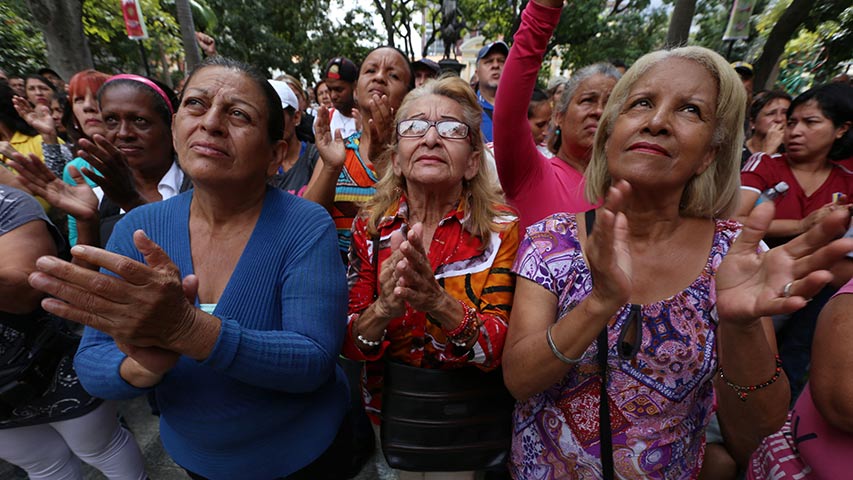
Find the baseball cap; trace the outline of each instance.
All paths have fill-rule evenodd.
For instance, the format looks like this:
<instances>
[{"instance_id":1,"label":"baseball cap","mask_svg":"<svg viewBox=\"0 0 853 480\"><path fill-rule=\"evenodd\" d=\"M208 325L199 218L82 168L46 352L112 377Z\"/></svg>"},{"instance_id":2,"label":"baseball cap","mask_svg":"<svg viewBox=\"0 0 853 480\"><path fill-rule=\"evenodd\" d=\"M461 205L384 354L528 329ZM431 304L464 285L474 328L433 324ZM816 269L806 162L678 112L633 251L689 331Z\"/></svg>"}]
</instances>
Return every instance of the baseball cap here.
<instances>
[{"instance_id":1,"label":"baseball cap","mask_svg":"<svg viewBox=\"0 0 853 480\"><path fill-rule=\"evenodd\" d=\"M37 75L44 75L47 73L51 74L59 78L62 78L56 71L48 67L43 67L37 70Z\"/></svg>"},{"instance_id":2,"label":"baseball cap","mask_svg":"<svg viewBox=\"0 0 853 480\"><path fill-rule=\"evenodd\" d=\"M428 58L423 58L419 60L412 63L413 70L420 68L428 69L436 75L439 75L441 72L441 68L439 64L432 60Z\"/></svg>"},{"instance_id":3,"label":"baseball cap","mask_svg":"<svg viewBox=\"0 0 853 480\"><path fill-rule=\"evenodd\" d=\"M323 72L322 79L331 79L342 80L346 82L353 83L357 81L358 77L358 68L352 61L345 57L335 57L328 62Z\"/></svg>"},{"instance_id":4,"label":"baseball cap","mask_svg":"<svg viewBox=\"0 0 853 480\"><path fill-rule=\"evenodd\" d=\"M501 41L497 41L486 44L479 51L477 55L477 63L484 57L493 51L493 50L498 49L504 53L504 55L508 55L509 51L509 47L505 42Z\"/></svg>"},{"instance_id":5,"label":"baseball cap","mask_svg":"<svg viewBox=\"0 0 853 480\"><path fill-rule=\"evenodd\" d=\"M754 75L754 70L753 66L749 63L742 61L737 61L731 64L735 71L742 75L746 75L750 76Z\"/></svg>"},{"instance_id":6,"label":"baseball cap","mask_svg":"<svg viewBox=\"0 0 853 480\"><path fill-rule=\"evenodd\" d=\"M275 90L281 101L282 109L290 107L298 111L299 109L299 105L298 100L295 94L287 83L283 81L271 80L267 80Z\"/></svg>"}]
</instances>

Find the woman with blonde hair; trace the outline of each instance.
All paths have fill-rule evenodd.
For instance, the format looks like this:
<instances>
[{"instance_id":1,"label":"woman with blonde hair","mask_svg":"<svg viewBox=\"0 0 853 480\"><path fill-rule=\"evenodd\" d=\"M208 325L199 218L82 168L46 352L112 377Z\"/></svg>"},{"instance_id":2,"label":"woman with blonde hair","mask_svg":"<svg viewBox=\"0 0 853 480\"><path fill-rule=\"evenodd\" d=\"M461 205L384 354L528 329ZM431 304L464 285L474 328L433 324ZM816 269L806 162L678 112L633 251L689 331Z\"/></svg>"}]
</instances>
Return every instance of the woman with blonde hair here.
<instances>
[{"instance_id":1,"label":"woman with blonde hair","mask_svg":"<svg viewBox=\"0 0 853 480\"><path fill-rule=\"evenodd\" d=\"M350 287L348 331L343 350L349 358L368 361L364 396L369 413L377 414L382 408L382 358L416 368L415 372L424 369L454 370L474 367L488 372L499 366L515 280L509 270L518 245L517 220L496 194L488 177L484 175L484 145L480 134L481 108L467 83L455 76L429 82L407 95L396 116L396 135L389 150L390 166L376 186L376 192L355 221L348 276ZM451 478L472 478L474 472L462 472ZM434 468L443 470L440 458Z\"/></svg>"},{"instance_id":2,"label":"woman with blonde hair","mask_svg":"<svg viewBox=\"0 0 853 480\"><path fill-rule=\"evenodd\" d=\"M767 315L799 309L832 275L822 269L853 247L853 240L840 240L821 248L844 231L846 219L836 215L787 246L759 254L759 243L773 210L759 207L743 227L728 219L738 202L738 171L746 96L737 76L721 56L698 46L650 53L636 62L617 83L603 112L586 176L587 199L604 205L583 215L556 214L529 227L513 269L518 275L514 306L504 354L504 378L518 402L515 411L511 470L516 478L696 478L701 468L706 426L712 413L712 388L716 385L719 418L728 445L739 459L744 460L763 436L778 429L785 420L789 394ZM542 1L538 8L560 8L562 0Z\"/></svg>"}]
</instances>

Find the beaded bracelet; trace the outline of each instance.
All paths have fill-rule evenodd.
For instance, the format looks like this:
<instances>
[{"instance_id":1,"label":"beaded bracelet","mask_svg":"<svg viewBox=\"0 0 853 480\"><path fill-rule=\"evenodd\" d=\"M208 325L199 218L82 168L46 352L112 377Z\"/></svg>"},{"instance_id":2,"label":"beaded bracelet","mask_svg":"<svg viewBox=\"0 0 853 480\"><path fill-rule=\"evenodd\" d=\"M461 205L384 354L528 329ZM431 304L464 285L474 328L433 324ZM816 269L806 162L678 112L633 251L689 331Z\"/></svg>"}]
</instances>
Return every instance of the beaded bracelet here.
<instances>
[{"instance_id":1,"label":"beaded bracelet","mask_svg":"<svg viewBox=\"0 0 853 480\"><path fill-rule=\"evenodd\" d=\"M460 300L457 300L463 308L463 319L457 327L447 332L447 336L454 345L461 347L465 347L469 343L471 339L479 333L479 326L476 320L476 313L474 309Z\"/></svg>"},{"instance_id":2,"label":"beaded bracelet","mask_svg":"<svg viewBox=\"0 0 853 480\"><path fill-rule=\"evenodd\" d=\"M385 338L388 329L383 330L382 336L377 340L373 341L369 340L364 337L358 332L356 339L362 344L372 349L377 347L381 345Z\"/></svg>"},{"instance_id":3,"label":"beaded bracelet","mask_svg":"<svg viewBox=\"0 0 853 480\"><path fill-rule=\"evenodd\" d=\"M734 383L725 377L722 367L719 368L719 376L728 386L734 390L740 399L740 400L745 402L749 393L769 386L776 382L780 376L782 371L782 364L779 353L774 356L776 365L774 374L770 379L760 384L749 386L742 386Z\"/></svg>"},{"instance_id":4,"label":"beaded bracelet","mask_svg":"<svg viewBox=\"0 0 853 480\"><path fill-rule=\"evenodd\" d=\"M557 347L553 340L552 335L552 329L555 324L551 324L548 328L546 332L546 336L548 344L554 356L564 363L572 365L580 362L583 358L583 354L579 357L575 359L565 356Z\"/></svg>"}]
</instances>

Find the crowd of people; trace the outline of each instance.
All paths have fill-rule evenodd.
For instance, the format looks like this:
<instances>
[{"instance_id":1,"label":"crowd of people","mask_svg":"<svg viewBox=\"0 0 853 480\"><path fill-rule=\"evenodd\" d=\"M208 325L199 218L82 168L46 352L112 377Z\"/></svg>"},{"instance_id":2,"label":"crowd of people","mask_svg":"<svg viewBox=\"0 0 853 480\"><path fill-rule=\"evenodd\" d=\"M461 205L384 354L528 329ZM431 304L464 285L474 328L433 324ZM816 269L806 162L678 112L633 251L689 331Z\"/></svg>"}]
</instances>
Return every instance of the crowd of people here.
<instances>
[{"instance_id":1,"label":"crowd of people","mask_svg":"<svg viewBox=\"0 0 853 480\"><path fill-rule=\"evenodd\" d=\"M779 478L779 472L806 479L842 478L853 464L853 389L849 382L853 281L853 86L843 81L816 86L805 92L753 91L751 66L697 46L649 52L629 67L614 60L588 65L536 89L545 50L559 20L564 0L534 0L525 7L513 44L489 42L478 52L474 84L428 59L413 61L395 47L379 46L358 61L340 56L326 61L318 84L306 85L288 74L274 79L239 61L216 56L213 39L205 38L207 56L178 89L143 75L83 70L66 81L49 67L21 77L0 71L0 458L36 479L81 479L81 460L111 479L148 479L140 448L117 414L117 401L146 395L166 452L192 479L347 479L366 469L380 479L692 479Z\"/></svg>"}]
</instances>

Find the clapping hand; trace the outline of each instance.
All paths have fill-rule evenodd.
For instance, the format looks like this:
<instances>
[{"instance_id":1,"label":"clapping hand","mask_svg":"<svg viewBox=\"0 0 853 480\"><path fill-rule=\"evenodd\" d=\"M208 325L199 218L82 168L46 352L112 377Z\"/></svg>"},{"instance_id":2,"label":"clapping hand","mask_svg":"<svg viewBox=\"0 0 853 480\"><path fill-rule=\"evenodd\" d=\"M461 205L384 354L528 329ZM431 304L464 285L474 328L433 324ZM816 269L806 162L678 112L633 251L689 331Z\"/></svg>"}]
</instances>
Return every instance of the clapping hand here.
<instances>
[{"instance_id":1,"label":"clapping hand","mask_svg":"<svg viewBox=\"0 0 853 480\"><path fill-rule=\"evenodd\" d=\"M56 125L48 106L39 104L35 108L25 99L19 96L15 96L12 101L15 109L20 117L22 118L43 137L45 143L52 144L57 142Z\"/></svg>"},{"instance_id":2,"label":"clapping hand","mask_svg":"<svg viewBox=\"0 0 853 480\"><path fill-rule=\"evenodd\" d=\"M593 280L593 287L590 297L614 312L629 300L632 290L632 268L631 255L628 243L628 224L626 216L622 211L632 188L623 180L610 187L603 206L597 210L594 227L584 246L587 261Z\"/></svg>"},{"instance_id":3,"label":"clapping hand","mask_svg":"<svg viewBox=\"0 0 853 480\"><path fill-rule=\"evenodd\" d=\"M82 173L103 189L105 195L127 212L138 206L148 203L139 192L131 169L124 154L101 135L95 134L91 140L81 139L78 145L82 148L78 152L79 156L91 164L101 175L88 168L83 168Z\"/></svg>"},{"instance_id":4,"label":"clapping hand","mask_svg":"<svg viewBox=\"0 0 853 480\"><path fill-rule=\"evenodd\" d=\"M398 277L394 292L397 296L404 300L416 310L423 312L430 312L438 308L446 293L437 281L425 249L423 239L423 223L415 223L408 232L405 241L400 244L399 250L403 257L395 266Z\"/></svg>"},{"instance_id":5,"label":"clapping hand","mask_svg":"<svg viewBox=\"0 0 853 480\"><path fill-rule=\"evenodd\" d=\"M98 200L91 188L85 181L81 173L73 166L69 166L69 172L77 183L76 187L66 183L47 168L47 166L31 153L28 157L16 152L8 163L19 173L20 181L35 195L42 197L51 205L66 212L81 222L90 222L98 219Z\"/></svg>"},{"instance_id":6,"label":"clapping hand","mask_svg":"<svg viewBox=\"0 0 853 480\"><path fill-rule=\"evenodd\" d=\"M846 209L835 210L824 216L807 231L783 245L764 252L759 252L759 243L774 217L775 205L771 202L762 202L751 211L739 236L720 265L716 275L717 309L721 321L749 324L764 316L792 313L800 309L832 279L832 275L827 269L853 249L853 238L840 238L848 228L850 216Z\"/></svg>"},{"instance_id":7,"label":"clapping hand","mask_svg":"<svg viewBox=\"0 0 853 480\"><path fill-rule=\"evenodd\" d=\"M394 109L390 106L387 95L380 96L373 94L368 102L368 107L371 116L367 123L367 127L369 131L370 139L369 160L374 163L379 159L381 155L391 142L395 131L394 122Z\"/></svg>"},{"instance_id":8,"label":"clapping hand","mask_svg":"<svg viewBox=\"0 0 853 480\"><path fill-rule=\"evenodd\" d=\"M315 144L326 168L338 172L342 168L346 159L346 148L340 130L331 131L331 120L328 108L321 106L318 110L317 117L315 121Z\"/></svg>"}]
</instances>

